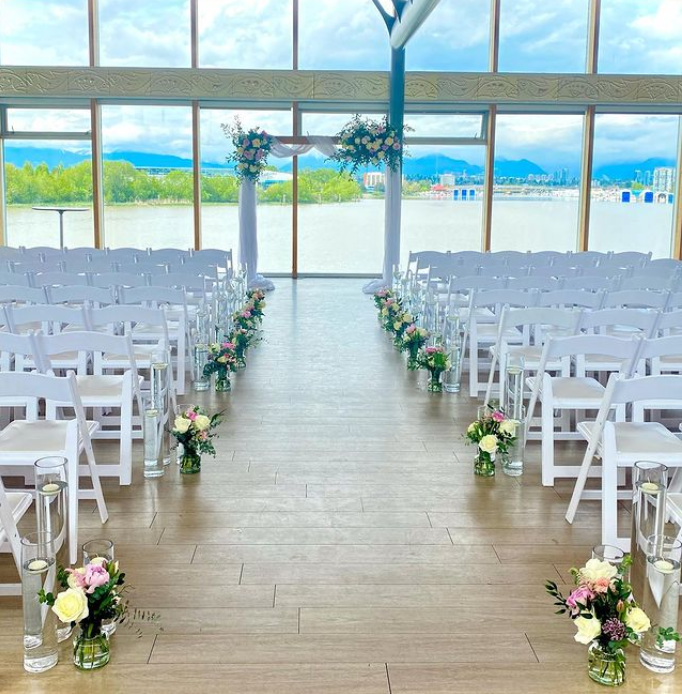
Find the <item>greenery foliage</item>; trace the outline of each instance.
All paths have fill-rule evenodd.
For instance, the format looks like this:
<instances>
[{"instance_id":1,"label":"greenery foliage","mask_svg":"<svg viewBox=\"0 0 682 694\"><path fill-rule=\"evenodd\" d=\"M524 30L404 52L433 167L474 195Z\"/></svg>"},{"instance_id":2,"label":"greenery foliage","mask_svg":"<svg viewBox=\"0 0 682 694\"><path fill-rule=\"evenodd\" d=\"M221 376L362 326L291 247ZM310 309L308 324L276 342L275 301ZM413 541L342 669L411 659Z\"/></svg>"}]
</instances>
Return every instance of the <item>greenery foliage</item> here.
<instances>
[{"instance_id":1,"label":"greenery foliage","mask_svg":"<svg viewBox=\"0 0 682 694\"><path fill-rule=\"evenodd\" d=\"M11 205L32 204L79 204L92 202L92 171L90 162L83 162L69 167L57 166L50 170L46 164L33 165L27 162L21 168L8 163L6 170L7 203ZM173 170L163 175L153 175L124 161L104 161L103 166L105 204L145 203L164 202L191 203L193 196L192 172L188 170ZM299 203L344 202L359 199L362 193L360 185L349 175L339 175L332 169L299 171ZM233 175L205 175L201 177L201 201L208 203L238 203L239 179ZM287 181L259 189L259 202L292 203L292 181Z\"/></svg>"}]
</instances>

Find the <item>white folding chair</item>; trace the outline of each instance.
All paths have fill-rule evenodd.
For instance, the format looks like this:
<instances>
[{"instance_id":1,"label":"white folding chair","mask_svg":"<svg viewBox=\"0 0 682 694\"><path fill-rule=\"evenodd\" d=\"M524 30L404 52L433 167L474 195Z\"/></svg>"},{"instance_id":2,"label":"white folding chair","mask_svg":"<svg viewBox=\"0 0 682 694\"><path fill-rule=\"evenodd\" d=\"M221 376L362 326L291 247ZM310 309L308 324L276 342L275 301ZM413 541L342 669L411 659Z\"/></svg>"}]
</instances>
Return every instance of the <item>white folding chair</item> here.
<instances>
[{"instance_id":1,"label":"white folding chair","mask_svg":"<svg viewBox=\"0 0 682 694\"><path fill-rule=\"evenodd\" d=\"M46 288L48 303L57 305L61 304L69 306L81 306L87 303L94 308L98 308L115 303L115 298L110 288L86 286L64 286L58 287L52 286Z\"/></svg>"},{"instance_id":2,"label":"white folding chair","mask_svg":"<svg viewBox=\"0 0 682 694\"><path fill-rule=\"evenodd\" d=\"M44 289L25 286L14 286L6 285L0 287L0 303L10 303L18 306L32 304L44 304L46 300L46 294Z\"/></svg>"},{"instance_id":3,"label":"white folding chair","mask_svg":"<svg viewBox=\"0 0 682 694\"><path fill-rule=\"evenodd\" d=\"M515 290L530 290L535 289L542 292L549 292L561 289L562 284L562 280L551 276L529 276L507 277L507 288Z\"/></svg>"},{"instance_id":4,"label":"white folding chair","mask_svg":"<svg viewBox=\"0 0 682 694\"><path fill-rule=\"evenodd\" d=\"M551 335L571 335L577 333L581 317L580 311L532 306L521 308L512 308L505 305L500 319L495 344L490 348L491 362L486 391L485 400L486 405L491 399L496 369L499 362L499 396L502 401L502 388L505 380L506 366L509 353L523 357L525 371L536 371L539 366L545 339ZM562 368L562 363L552 364L546 368L557 369ZM534 300L537 304L537 295Z\"/></svg>"},{"instance_id":5,"label":"white folding chair","mask_svg":"<svg viewBox=\"0 0 682 694\"><path fill-rule=\"evenodd\" d=\"M552 291L543 291L539 296L537 305L540 307L553 307L555 308L596 310L601 309L605 295L604 291L592 291L576 289L559 289Z\"/></svg>"},{"instance_id":6,"label":"white folding chair","mask_svg":"<svg viewBox=\"0 0 682 694\"><path fill-rule=\"evenodd\" d=\"M90 353L94 355L92 375L82 374L76 376L76 384L83 407L92 408L96 413L94 417L100 425L94 438L111 439L120 439L120 459L118 465L103 465L99 468L102 475L119 477L120 485L129 485L132 480L132 440L134 436L133 415L133 401L137 402L140 416L143 412L140 388L142 380L138 377L130 335L116 336L98 332L73 332L50 336L39 333L33 335L34 350L39 370L43 373L54 373L55 366L52 357L70 351L77 351L86 359ZM101 356L106 354L127 354L127 367L123 374L104 374L101 367L102 361ZM55 418L57 407L67 407L68 403L52 402L48 415ZM104 413L115 408L120 410L120 417Z\"/></svg>"},{"instance_id":7,"label":"white folding chair","mask_svg":"<svg viewBox=\"0 0 682 694\"><path fill-rule=\"evenodd\" d=\"M61 271L54 271L50 272L34 273L31 281L35 287L64 286L90 286L90 281L88 275Z\"/></svg>"},{"instance_id":8,"label":"white folding chair","mask_svg":"<svg viewBox=\"0 0 682 694\"><path fill-rule=\"evenodd\" d=\"M174 248L163 248L161 249L149 249L148 254L151 261L169 264L178 264L182 263L183 259L189 258L191 254L189 250L186 250Z\"/></svg>"},{"instance_id":9,"label":"white folding chair","mask_svg":"<svg viewBox=\"0 0 682 694\"><path fill-rule=\"evenodd\" d=\"M669 292L665 291L653 291L646 289L625 289L607 293L603 303L603 309L614 309L618 308L643 309L664 310L667 304L669 297Z\"/></svg>"},{"instance_id":10,"label":"white folding chair","mask_svg":"<svg viewBox=\"0 0 682 694\"><path fill-rule=\"evenodd\" d=\"M15 273L8 271L0 271L0 285L7 286L7 285L12 286L31 287L30 275L27 273Z\"/></svg>"},{"instance_id":11,"label":"white folding chair","mask_svg":"<svg viewBox=\"0 0 682 694\"><path fill-rule=\"evenodd\" d=\"M591 276L565 276L563 280L562 289L575 289L593 291L603 290L608 291L616 291L620 283L620 277L610 277L589 275Z\"/></svg>"},{"instance_id":12,"label":"white folding chair","mask_svg":"<svg viewBox=\"0 0 682 694\"><path fill-rule=\"evenodd\" d=\"M659 422L644 421L645 410L682 409L682 376L675 375L649 376L627 379L617 374L611 374L599 411L595 422L581 422L577 427L588 443L565 518L569 523L573 522L581 498L597 498L601 500L602 520L602 543L616 545L625 550L629 549L629 537L618 537L618 468L627 468L642 460L653 460L677 469L671 487L671 491L677 491L676 484L679 480L679 469L682 465L682 441ZM601 458L602 489L595 493L585 490L585 483L595 455ZM632 408L631 421L619 422L609 421L609 415L615 405L628 405ZM627 489L622 498L631 498L631 491Z\"/></svg>"},{"instance_id":13,"label":"white folding chair","mask_svg":"<svg viewBox=\"0 0 682 694\"><path fill-rule=\"evenodd\" d=\"M47 404L51 402L66 403L75 410L75 418L63 421L40 419L14 420L0 431L0 468L18 467L23 468L31 467L38 458L49 456L60 456L66 458L69 489L68 504L69 562L74 565L78 558L78 499L95 499L102 523L106 523L108 516L90 436L97 432L98 423L86 420L76 385L76 375L72 373L62 378L50 375L19 373L0 373L0 406L9 398L11 402L22 397L29 409L31 400L45 400ZM93 489L82 488L79 483L79 475L88 471ZM86 454L88 465L82 467L79 462L82 452Z\"/></svg>"},{"instance_id":14,"label":"white folding chair","mask_svg":"<svg viewBox=\"0 0 682 694\"><path fill-rule=\"evenodd\" d=\"M17 527L18 522L30 508L34 499L30 492L6 492L0 475L0 552L10 551L13 556L18 575L22 577L20 536ZM13 583L3 582L0 585L0 596L18 595L22 594L22 582Z\"/></svg>"},{"instance_id":15,"label":"white folding chair","mask_svg":"<svg viewBox=\"0 0 682 694\"><path fill-rule=\"evenodd\" d=\"M620 283L619 290L643 290L658 291L662 292L672 290L674 282L671 278L659 275L636 274L632 276L623 278Z\"/></svg>"},{"instance_id":16,"label":"white folding chair","mask_svg":"<svg viewBox=\"0 0 682 694\"><path fill-rule=\"evenodd\" d=\"M582 335L563 337L548 336L536 375L528 378L526 382L531 391L526 420L526 437L541 439L542 481L543 486L553 486L556 477L575 477L579 468L555 464L555 441L580 438L580 434L572 427L571 414L586 410L596 410L600 407L605 389L595 378L570 374L572 358L588 353L597 353L609 356L620 364L620 372L630 377L633 373L641 340L636 335L626 339L600 335ZM530 432L538 399L541 404L540 432ZM558 364L563 366L557 375L551 375L548 371L558 371L552 366Z\"/></svg>"}]
</instances>

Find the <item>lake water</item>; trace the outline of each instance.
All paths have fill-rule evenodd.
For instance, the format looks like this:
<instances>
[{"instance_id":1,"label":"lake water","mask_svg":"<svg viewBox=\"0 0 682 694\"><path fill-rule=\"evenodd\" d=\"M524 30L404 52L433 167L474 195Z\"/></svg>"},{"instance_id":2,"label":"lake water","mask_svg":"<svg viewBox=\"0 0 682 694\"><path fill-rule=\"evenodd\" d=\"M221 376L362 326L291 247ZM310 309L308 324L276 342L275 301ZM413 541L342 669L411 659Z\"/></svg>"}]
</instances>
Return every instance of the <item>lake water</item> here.
<instances>
[{"instance_id":1,"label":"lake water","mask_svg":"<svg viewBox=\"0 0 682 694\"><path fill-rule=\"evenodd\" d=\"M382 266L384 201L367 199L352 203L299 205L299 272L344 273L377 273ZM493 250L575 250L578 207L577 200L555 199L532 200L495 198L493 210ZM402 224L402 248L403 262L410 250L480 250L482 207L480 202L411 199L403 201ZM589 248L600 251L651 250L655 258L670 256L673 205L627 204L593 200ZM193 243L192 206L150 205L105 207L105 241L108 246L159 247L190 247ZM263 272L290 272L292 248L291 205L261 205L258 210L260 267ZM30 208L8 207L7 244L12 245L56 245L58 241L58 218L56 213L35 211ZM238 248L237 205L204 205L202 209L203 247ZM65 214L65 245L73 247L92 245L92 212Z\"/></svg>"}]
</instances>

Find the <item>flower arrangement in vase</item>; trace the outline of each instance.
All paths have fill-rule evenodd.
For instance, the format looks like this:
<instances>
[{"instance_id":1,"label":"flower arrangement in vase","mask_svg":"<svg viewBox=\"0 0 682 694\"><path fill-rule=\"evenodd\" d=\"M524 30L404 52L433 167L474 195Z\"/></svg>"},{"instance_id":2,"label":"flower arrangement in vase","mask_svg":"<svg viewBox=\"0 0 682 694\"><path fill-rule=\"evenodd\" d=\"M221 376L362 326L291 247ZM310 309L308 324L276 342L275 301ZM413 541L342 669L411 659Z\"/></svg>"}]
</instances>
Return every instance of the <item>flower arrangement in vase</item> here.
<instances>
[{"instance_id":1,"label":"flower arrangement in vase","mask_svg":"<svg viewBox=\"0 0 682 694\"><path fill-rule=\"evenodd\" d=\"M194 405L190 405L179 413L176 417L171 432L183 449L179 451L180 459L180 474L194 474L200 472L201 466L201 454L205 453L215 456L216 452L212 439L218 436L212 431L222 422L222 412L209 416L201 407Z\"/></svg>"},{"instance_id":2,"label":"flower arrangement in vase","mask_svg":"<svg viewBox=\"0 0 682 694\"><path fill-rule=\"evenodd\" d=\"M264 315L263 311L266 305L264 292L260 289L255 289L247 291L247 301L243 307L243 311L249 311L253 317L261 321Z\"/></svg>"},{"instance_id":3,"label":"flower arrangement in vase","mask_svg":"<svg viewBox=\"0 0 682 694\"><path fill-rule=\"evenodd\" d=\"M394 332L394 323L398 315L404 313L404 311L401 299L396 297L388 297L380 311L381 319L383 323L384 330L389 333Z\"/></svg>"},{"instance_id":4,"label":"flower arrangement in vase","mask_svg":"<svg viewBox=\"0 0 682 694\"><path fill-rule=\"evenodd\" d=\"M129 623L129 605L123 598L125 574L120 571L118 561L109 561L101 557L95 557L85 566L74 568L59 567L57 577L59 585L64 589L56 595L41 590L39 594L40 602L48 605L61 621L78 628L73 640L73 654L75 667L85 670L97 669L106 665L110 658L110 647L108 638L102 629L102 621L109 620L120 623ZM145 619L152 621L158 617L154 614L135 610L133 614L135 619Z\"/></svg>"},{"instance_id":5,"label":"flower arrangement in vase","mask_svg":"<svg viewBox=\"0 0 682 694\"><path fill-rule=\"evenodd\" d=\"M384 306L387 299L392 298L396 298L394 293L391 289L385 288L374 293L373 298L374 304L379 312Z\"/></svg>"},{"instance_id":6,"label":"flower arrangement in vase","mask_svg":"<svg viewBox=\"0 0 682 694\"><path fill-rule=\"evenodd\" d=\"M403 351L403 336L406 330L414 321L414 316L406 310L397 314L394 318L391 328L394 335L394 345L399 351Z\"/></svg>"},{"instance_id":7,"label":"flower arrangement in vase","mask_svg":"<svg viewBox=\"0 0 682 694\"><path fill-rule=\"evenodd\" d=\"M338 133L339 144L338 151L330 158L339 163L341 172L349 168L352 175L361 167L370 166L380 167L384 164L393 171L398 170L403 154L403 139L398 129L391 125L385 116L380 122L369 118L363 118L356 114ZM402 130L410 130L405 126Z\"/></svg>"},{"instance_id":8,"label":"flower arrangement in vase","mask_svg":"<svg viewBox=\"0 0 682 694\"><path fill-rule=\"evenodd\" d=\"M210 378L211 374L216 374L215 388L216 392L222 392L231 390L229 374L237 370L237 359L234 343L227 341L220 343L213 343L208 346L208 360L204 366L204 376Z\"/></svg>"},{"instance_id":9,"label":"flower arrangement in vase","mask_svg":"<svg viewBox=\"0 0 682 694\"><path fill-rule=\"evenodd\" d=\"M236 163L235 170L238 177L254 182L258 181L267 163L267 159L273 143L273 138L264 130L257 128L250 129L245 131L239 118L235 118L232 125L225 124L221 125L226 137L230 138L235 149L232 153L227 156L227 160Z\"/></svg>"},{"instance_id":10,"label":"flower arrangement in vase","mask_svg":"<svg viewBox=\"0 0 682 694\"><path fill-rule=\"evenodd\" d=\"M246 366L246 354L251 342L251 334L243 328L235 327L227 337L227 342L234 345L234 352L237 364L237 368L242 368Z\"/></svg>"},{"instance_id":11,"label":"flower arrangement in vase","mask_svg":"<svg viewBox=\"0 0 682 694\"><path fill-rule=\"evenodd\" d=\"M442 345L423 347L418 356L417 361L419 368L428 370L429 374L429 380L427 386L427 390L431 392L442 392L443 388L441 380L441 376L444 371L450 369L451 365L448 354Z\"/></svg>"},{"instance_id":12,"label":"flower arrangement in vase","mask_svg":"<svg viewBox=\"0 0 682 694\"><path fill-rule=\"evenodd\" d=\"M506 455L516 439L516 424L506 416L502 410L488 405L479 408L479 417L469 425L464 435L468 443L476 443L478 449L474 464L474 473L479 476L488 477L495 475L495 457L498 452Z\"/></svg>"},{"instance_id":13,"label":"flower arrangement in vase","mask_svg":"<svg viewBox=\"0 0 682 694\"><path fill-rule=\"evenodd\" d=\"M631 587L625 577L631 563L631 556L626 554L620 564L616 565L593 557L580 569L572 568L571 573L576 587L565 599L554 581L547 581L544 588L555 599L556 613L569 615L577 629L574 640L589 647L588 656L588 673L590 678L599 683L610 686L618 686L624 683L626 663L625 649L629 643L638 644L645 633L651 629L651 622L646 614L632 598ZM679 640L679 634L664 629L663 638Z\"/></svg>"},{"instance_id":14,"label":"flower arrangement in vase","mask_svg":"<svg viewBox=\"0 0 682 694\"><path fill-rule=\"evenodd\" d=\"M418 361L419 352L425 345L429 335L428 331L424 328L418 327L416 324L412 323L405 328L402 337L402 349L407 352L408 356L407 361L407 368L410 370L416 370L419 368Z\"/></svg>"}]
</instances>

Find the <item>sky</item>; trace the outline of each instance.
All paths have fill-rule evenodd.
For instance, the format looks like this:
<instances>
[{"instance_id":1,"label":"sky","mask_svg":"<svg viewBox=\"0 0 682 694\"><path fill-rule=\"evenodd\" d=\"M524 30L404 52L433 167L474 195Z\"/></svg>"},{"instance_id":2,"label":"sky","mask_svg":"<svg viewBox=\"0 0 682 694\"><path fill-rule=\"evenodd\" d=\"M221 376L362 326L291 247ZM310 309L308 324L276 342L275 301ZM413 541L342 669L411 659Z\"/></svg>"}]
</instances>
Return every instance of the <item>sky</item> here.
<instances>
[{"instance_id":1,"label":"sky","mask_svg":"<svg viewBox=\"0 0 682 694\"><path fill-rule=\"evenodd\" d=\"M200 66L207 67L262 68L290 68L292 63L292 0L199 0ZM585 61L588 0L501 0L500 70L505 71L582 72ZM682 74L682 0L602 0L599 71L619 73ZM385 25L370 0L300 0L300 69L387 70L389 56ZM100 0L101 64L123 66L189 66L189 0ZM87 0L0 0L0 64L83 65L87 62ZM488 55L489 5L488 0L442 0L407 47L408 70L485 71ZM132 149L189 156L191 135L189 108L177 107L106 106L103 119L105 150ZM509 159L528 158L549 169L563 162L573 168L580 157L581 119L576 116L508 116L499 117L497 140L497 155ZM596 131L596 156L606 162L675 156L678 119L670 116L601 116ZM235 112L211 111L202 116L202 155L205 160L220 160L225 154L225 141L220 128ZM417 134L471 135L479 128L477 117L414 117ZM246 125L259 125L277 133L290 133L291 115L287 112L242 113ZM351 114L306 116L304 131L320 134L334 134ZM461 157L480 164L482 149L466 148ZM34 120L33 127L48 127L57 114L42 114ZM77 118L60 114L62 124ZM415 156L432 150L416 147Z\"/></svg>"}]
</instances>

